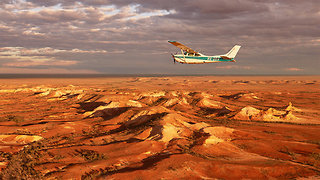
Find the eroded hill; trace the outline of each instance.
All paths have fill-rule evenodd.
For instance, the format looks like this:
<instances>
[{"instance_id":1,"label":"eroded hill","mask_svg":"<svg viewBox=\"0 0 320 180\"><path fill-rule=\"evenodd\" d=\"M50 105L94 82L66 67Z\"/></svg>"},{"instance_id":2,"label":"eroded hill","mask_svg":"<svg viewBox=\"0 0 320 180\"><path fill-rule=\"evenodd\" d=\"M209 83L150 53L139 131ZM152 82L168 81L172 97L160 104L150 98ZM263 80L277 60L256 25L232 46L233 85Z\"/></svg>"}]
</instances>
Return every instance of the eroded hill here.
<instances>
[{"instance_id":1,"label":"eroded hill","mask_svg":"<svg viewBox=\"0 0 320 180\"><path fill-rule=\"evenodd\" d=\"M318 77L291 77L287 79L275 77L254 78L242 77L169 77L167 78L112 78L88 80L73 79L52 81L49 85L46 79L37 79L28 83L18 80L13 83L3 80L0 86L0 179L73 179L178 179L214 179L287 179L303 177L319 177L320 169L320 101L320 85Z\"/></svg>"}]
</instances>

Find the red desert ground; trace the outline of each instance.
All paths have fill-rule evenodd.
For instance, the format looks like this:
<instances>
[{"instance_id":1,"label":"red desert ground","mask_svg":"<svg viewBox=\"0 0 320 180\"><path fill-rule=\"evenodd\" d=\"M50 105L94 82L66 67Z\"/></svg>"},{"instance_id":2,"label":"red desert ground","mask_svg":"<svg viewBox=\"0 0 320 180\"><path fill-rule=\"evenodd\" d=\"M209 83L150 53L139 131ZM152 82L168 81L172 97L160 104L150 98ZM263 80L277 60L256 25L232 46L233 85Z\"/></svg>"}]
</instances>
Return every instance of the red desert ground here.
<instances>
[{"instance_id":1,"label":"red desert ground","mask_svg":"<svg viewBox=\"0 0 320 180\"><path fill-rule=\"evenodd\" d=\"M171 179L320 179L320 76L206 76L196 77L179 76L175 77L125 77L93 78L46 78L0 79L0 179Z\"/></svg>"}]
</instances>

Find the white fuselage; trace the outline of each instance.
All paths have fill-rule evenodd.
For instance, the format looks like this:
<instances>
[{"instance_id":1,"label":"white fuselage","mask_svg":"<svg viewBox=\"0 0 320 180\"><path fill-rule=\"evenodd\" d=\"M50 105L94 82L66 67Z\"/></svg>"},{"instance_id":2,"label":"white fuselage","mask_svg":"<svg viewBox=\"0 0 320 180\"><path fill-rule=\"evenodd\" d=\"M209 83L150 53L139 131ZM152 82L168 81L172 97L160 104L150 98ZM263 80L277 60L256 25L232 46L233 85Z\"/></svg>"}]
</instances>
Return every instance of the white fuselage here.
<instances>
[{"instance_id":1,"label":"white fuselage","mask_svg":"<svg viewBox=\"0 0 320 180\"><path fill-rule=\"evenodd\" d=\"M224 59L220 56L207 56L199 53L198 57L192 54L184 53L186 54L178 54L173 56L174 60L178 62L188 64L199 64L210 63L227 62L235 62L234 58L228 59Z\"/></svg>"}]
</instances>

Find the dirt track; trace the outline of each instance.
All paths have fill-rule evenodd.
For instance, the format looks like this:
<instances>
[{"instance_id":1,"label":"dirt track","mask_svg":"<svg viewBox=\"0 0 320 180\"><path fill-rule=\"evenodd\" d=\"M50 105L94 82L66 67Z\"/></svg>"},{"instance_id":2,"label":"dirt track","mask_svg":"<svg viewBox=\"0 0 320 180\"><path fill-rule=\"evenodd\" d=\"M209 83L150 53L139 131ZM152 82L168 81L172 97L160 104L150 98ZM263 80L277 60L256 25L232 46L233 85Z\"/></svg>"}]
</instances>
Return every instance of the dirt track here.
<instances>
[{"instance_id":1,"label":"dirt track","mask_svg":"<svg viewBox=\"0 0 320 180\"><path fill-rule=\"evenodd\" d=\"M133 78L45 79L0 79L0 179L48 179L161 179L204 179L208 178L227 179L265 179L320 178L320 76L256 77L209 77L161 77Z\"/></svg>"}]
</instances>

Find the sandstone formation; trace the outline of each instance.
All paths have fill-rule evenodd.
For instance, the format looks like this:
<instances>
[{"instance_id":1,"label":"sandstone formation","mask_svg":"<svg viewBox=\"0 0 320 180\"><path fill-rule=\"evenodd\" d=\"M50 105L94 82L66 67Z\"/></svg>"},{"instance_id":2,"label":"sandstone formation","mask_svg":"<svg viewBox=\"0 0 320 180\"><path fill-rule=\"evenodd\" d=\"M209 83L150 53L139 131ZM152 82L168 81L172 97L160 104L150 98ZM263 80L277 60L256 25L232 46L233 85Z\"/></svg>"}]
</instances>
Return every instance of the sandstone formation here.
<instances>
[{"instance_id":1,"label":"sandstone formation","mask_svg":"<svg viewBox=\"0 0 320 180\"><path fill-rule=\"evenodd\" d=\"M51 84L47 83L48 79L16 80L14 84L8 80L0 80L0 179L292 179L309 177L318 178L320 165L319 133L320 131L319 79L301 79L266 77L249 79L254 77L173 77L167 78L151 77L144 78L60 79L51 80Z\"/></svg>"},{"instance_id":2,"label":"sandstone formation","mask_svg":"<svg viewBox=\"0 0 320 180\"><path fill-rule=\"evenodd\" d=\"M292 104L290 101L288 108L287 106L285 110L277 110L273 108L269 108L269 109L265 111L256 109L257 108L249 107L242 108L241 111L234 116L234 119L241 120L245 120L264 121L274 121L289 122L293 122L298 121L298 118L297 117L293 115L292 111L300 111L300 110L292 106Z\"/></svg>"}]
</instances>

